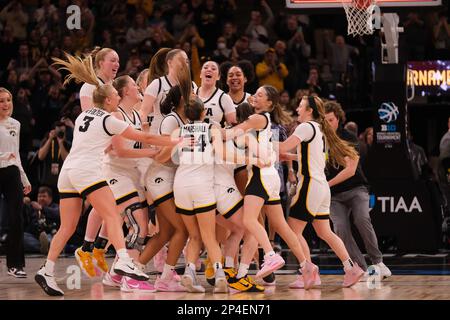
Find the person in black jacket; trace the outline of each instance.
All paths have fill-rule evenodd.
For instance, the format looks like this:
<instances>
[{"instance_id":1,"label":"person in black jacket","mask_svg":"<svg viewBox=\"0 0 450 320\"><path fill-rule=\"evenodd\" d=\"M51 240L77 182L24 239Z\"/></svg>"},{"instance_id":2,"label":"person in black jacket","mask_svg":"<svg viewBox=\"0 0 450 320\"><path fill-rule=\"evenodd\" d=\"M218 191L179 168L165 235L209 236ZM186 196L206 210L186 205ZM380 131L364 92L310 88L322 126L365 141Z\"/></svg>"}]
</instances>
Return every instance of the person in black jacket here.
<instances>
[{"instance_id":1,"label":"person in black jacket","mask_svg":"<svg viewBox=\"0 0 450 320\"><path fill-rule=\"evenodd\" d=\"M380 275L382 279L391 276L391 271L383 262L382 252L379 250L377 238L369 214L369 198L368 183L360 165L359 160L346 159L347 163L346 167L339 167L327 166L326 171L327 178L331 191L331 209L330 216L336 233L343 241L351 257L362 269L367 270L367 264L352 234L351 227L350 212L353 216L353 222L358 230L364 243L365 248L376 270ZM325 118L336 131L338 136L342 139L352 144L359 153L358 140L350 131L343 128L345 120L345 114L339 103L333 101L329 101L324 104L325 110Z\"/></svg>"}]
</instances>

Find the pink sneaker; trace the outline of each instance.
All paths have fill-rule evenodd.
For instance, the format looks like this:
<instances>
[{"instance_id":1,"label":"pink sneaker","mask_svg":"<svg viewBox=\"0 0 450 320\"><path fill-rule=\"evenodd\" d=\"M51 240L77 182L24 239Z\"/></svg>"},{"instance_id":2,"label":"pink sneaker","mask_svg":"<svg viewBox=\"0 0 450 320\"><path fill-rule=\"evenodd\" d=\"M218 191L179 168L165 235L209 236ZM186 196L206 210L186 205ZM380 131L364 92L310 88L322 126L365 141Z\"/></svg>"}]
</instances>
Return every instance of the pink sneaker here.
<instances>
[{"instance_id":1,"label":"pink sneaker","mask_svg":"<svg viewBox=\"0 0 450 320\"><path fill-rule=\"evenodd\" d=\"M157 291L166 292L185 292L187 291L185 287L181 285L181 283L174 278L170 279L162 279L158 276L155 282L155 288Z\"/></svg>"},{"instance_id":2,"label":"pink sneaker","mask_svg":"<svg viewBox=\"0 0 450 320\"><path fill-rule=\"evenodd\" d=\"M274 255L266 258L264 262L261 267L262 267L258 272L255 277L256 278L262 278L279 269L284 266L285 262L283 258L278 254Z\"/></svg>"},{"instance_id":3,"label":"pink sneaker","mask_svg":"<svg viewBox=\"0 0 450 320\"><path fill-rule=\"evenodd\" d=\"M123 276L116 274L112 274L108 272L108 273L105 274L102 280L102 283L107 286L114 287L121 287L121 284Z\"/></svg>"},{"instance_id":4,"label":"pink sneaker","mask_svg":"<svg viewBox=\"0 0 450 320\"><path fill-rule=\"evenodd\" d=\"M306 261L305 266L300 270L301 272L304 283L304 288L306 289L310 289L314 284L315 279L317 274L318 274L318 267L312 263L308 261Z\"/></svg>"},{"instance_id":5,"label":"pink sneaker","mask_svg":"<svg viewBox=\"0 0 450 320\"><path fill-rule=\"evenodd\" d=\"M124 292L139 292L152 293L157 292L155 288L151 283L147 281L143 281L135 280L131 278L127 277L124 277L121 284L120 290Z\"/></svg>"},{"instance_id":6,"label":"pink sneaker","mask_svg":"<svg viewBox=\"0 0 450 320\"><path fill-rule=\"evenodd\" d=\"M289 288L294 289L304 289L304 280L302 275L301 274L296 278L298 279L290 284L289 283ZM319 274L319 272L315 273L315 274L313 286L320 286L321 284L321 280Z\"/></svg>"},{"instance_id":7,"label":"pink sneaker","mask_svg":"<svg viewBox=\"0 0 450 320\"><path fill-rule=\"evenodd\" d=\"M163 272L164 267L167 257L167 252L168 250L166 246L163 246L161 250L154 256L153 260L154 266L157 271L161 273Z\"/></svg>"},{"instance_id":8,"label":"pink sneaker","mask_svg":"<svg viewBox=\"0 0 450 320\"><path fill-rule=\"evenodd\" d=\"M345 270L344 280L343 283L343 287L350 287L356 283L360 281L358 280L364 275L364 271L355 263L354 263L353 267L349 269Z\"/></svg>"}]
</instances>

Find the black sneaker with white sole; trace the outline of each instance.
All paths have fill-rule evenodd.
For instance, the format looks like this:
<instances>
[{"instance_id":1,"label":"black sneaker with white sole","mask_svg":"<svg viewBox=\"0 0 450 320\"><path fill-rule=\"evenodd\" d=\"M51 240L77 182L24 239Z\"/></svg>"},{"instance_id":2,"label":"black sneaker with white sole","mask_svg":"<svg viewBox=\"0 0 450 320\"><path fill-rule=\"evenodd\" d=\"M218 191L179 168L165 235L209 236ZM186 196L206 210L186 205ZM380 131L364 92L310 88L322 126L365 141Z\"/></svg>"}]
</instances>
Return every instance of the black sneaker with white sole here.
<instances>
[{"instance_id":1,"label":"black sneaker with white sole","mask_svg":"<svg viewBox=\"0 0 450 320\"><path fill-rule=\"evenodd\" d=\"M8 275L15 276L13 277L20 278L26 278L27 276L26 272L22 269L24 268L19 268L11 267L13 268L8 268L8 272L7 270Z\"/></svg>"},{"instance_id":2,"label":"black sneaker with white sole","mask_svg":"<svg viewBox=\"0 0 450 320\"><path fill-rule=\"evenodd\" d=\"M35 280L44 291L44 292L50 296L63 296L64 292L59 288L54 277L55 276L49 275L45 272L45 270L44 266L42 266L35 276Z\"/></svg>"}]
</instances>

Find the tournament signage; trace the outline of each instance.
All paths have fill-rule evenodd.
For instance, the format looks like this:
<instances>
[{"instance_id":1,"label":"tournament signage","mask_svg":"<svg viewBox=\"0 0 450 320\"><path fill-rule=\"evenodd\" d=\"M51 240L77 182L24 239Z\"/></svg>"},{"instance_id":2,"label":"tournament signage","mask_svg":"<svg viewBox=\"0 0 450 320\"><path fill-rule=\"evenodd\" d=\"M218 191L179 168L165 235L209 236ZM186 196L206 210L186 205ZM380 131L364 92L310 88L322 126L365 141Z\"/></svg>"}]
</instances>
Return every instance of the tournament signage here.
<instances>
[{"instance_id":1,"label":"tournament signage","mask_svg":"<svg viewBox=\"0 0 450 320\"><path fill-rule=\"evenodd\" d=\"M431 96L450 95L450 61L436 60L434 61L411 61L407 63L408 67L407 84L410 87L414 86L415 96Z\"/></svg>"}]
</instances>

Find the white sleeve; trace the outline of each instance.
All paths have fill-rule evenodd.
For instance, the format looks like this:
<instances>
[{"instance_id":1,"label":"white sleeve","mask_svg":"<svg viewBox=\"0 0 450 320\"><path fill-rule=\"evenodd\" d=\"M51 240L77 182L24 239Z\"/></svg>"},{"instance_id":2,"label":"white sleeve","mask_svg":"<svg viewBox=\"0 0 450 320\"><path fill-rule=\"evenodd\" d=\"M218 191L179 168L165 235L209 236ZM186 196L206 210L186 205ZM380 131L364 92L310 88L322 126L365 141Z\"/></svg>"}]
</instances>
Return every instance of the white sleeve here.
<instances>
[{"instance_id":1,"label":"white sleeve","mask_svg":"<svg viewBox=\"0 0 450 320\"><path fill-rule=\"evenodd\" d=\"M150 96L157 97L158 93L158 92L160 89L160 84L161 80L158 78L156 79L155 79L149 84L145 90L144 95L148 95Z\"/></svg>"},{"instance_id":2,"label":"white sleeve","mask_svg":"<svg viewBox=\"0 0 450 320\"><path fill-rule=\"evenodd\" d=\"M236 108L231 98L228 94L224 93L220 101L225 115L236 112Z\"/></svg>"},{"instance_id":3,"label":"white sleeve","mask_svg":"<svg viewBox=\"0 0 450 320\"><path fill-rule=\"evenodd\" d=\"M193 81L192 82L192 89L194 93L197 92L198 88L197 84Z\"/></svg>"},{"instance_id":4,"label":"white sleeve","mask_svg":"<svg viewBox=\"0 0 450 320\"><path fill-rule=\"evenodd\" d=\"M96 87L96 86L86 83L85 82L81 88L79 93L80 97L88 97L92 98L93 97L93 93Z\"/></svg>"},{"instance_id":5,"label":"white sleeve","mask_svg":"<svg viewBox=\"0 0 450 320\"><path fill-rule=\"evenodd\" d=\"M312 124L308 123L301 123L295 130L293 134L294 135L299 138L302 142L307 142L311 140L314 136L315 134L315 130Z\"/></svg>"},{"instance_id":6,"label":"white sleeve","mask_svg":"<svg viewBox=\"0 0 450 320\"><path fill-rule=\"evenodd\" d=\"M171 135L179 126L178 122L174 116L170 115L168 115L161 122L159 130L161 135Z\"/></svg>"},{"instance_id":7,"label":"white sleeve","mask_svg":"<svg viewBox=\"0 0 450 320\"><path fill-rule=\"evenodd\" d=\"M20 124L21 123L17 122L17 131L15 149L15 160L18 168L20 172L21 180L23 186L29 186L31 185L28 179L21 163L20 152L19 153L20 137Z\"/></svg>"},{"instance_id":8,"label":"white sleeve","mask_svg":"<svg viewBox=\"0 0 450 320\"><path fill-rule=\"evenodd\" d=\"M114 135L120 134L124 131L129 127L129 124L110 115L108 115L104 117L103 122L103 126L106 133L111 136Z\"/></svg>"}]
</instances>

